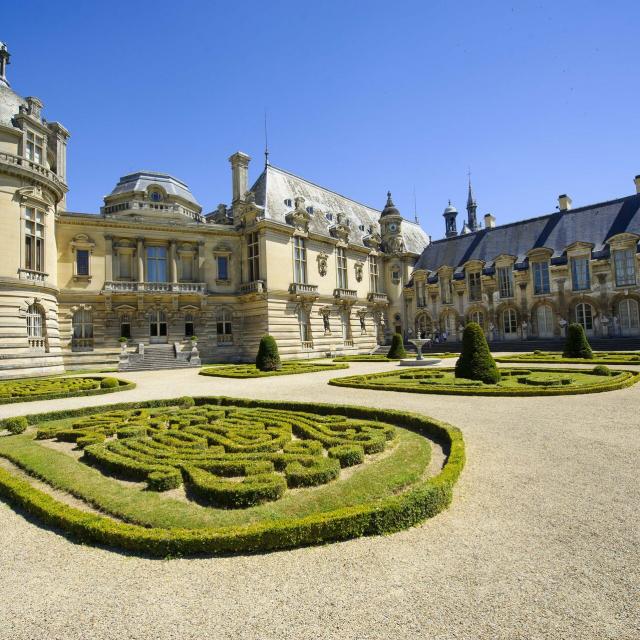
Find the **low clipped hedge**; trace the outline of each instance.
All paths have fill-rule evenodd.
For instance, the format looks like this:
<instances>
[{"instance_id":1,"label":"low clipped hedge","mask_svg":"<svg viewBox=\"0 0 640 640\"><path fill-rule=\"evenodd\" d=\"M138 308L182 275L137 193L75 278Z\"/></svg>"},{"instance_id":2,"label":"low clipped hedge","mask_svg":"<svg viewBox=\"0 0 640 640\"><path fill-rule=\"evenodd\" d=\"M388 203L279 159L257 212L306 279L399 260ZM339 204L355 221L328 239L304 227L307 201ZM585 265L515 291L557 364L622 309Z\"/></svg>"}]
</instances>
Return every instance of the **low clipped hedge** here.
<instances>
[{"instance_id":1,"label":"low clipped hedge","mask_svg":"<svg viewBox=\"0 0 640 640\"><path fill-rule=\"evenodd\" d=\"M507 356L495 357L496 362L505 363L522 363L520 362L543 363L578 364L597 364L599 363L609 365L640 365L640 353L636 352L601 352L593 351L593 359L575 358L569 358L563 357L561 352L534 352L530 353L512 354Z\"/></svg>"},{"instance_id":2,"label":"low clipped hedge","mask_svg":"<svg viewBox=\"0 0 640 640\"><path fill-rule=\"evenodd\" d=\"M4 429L15 435L19 434L25 431L28 427L28 423L25 417L20 416L18 417L11 417L0 421L0 429Z\"/></svg>"},{"instance_id":3,"label":"low clipped hedge","mask_svg":"<svg viewBox=\"0 0 640 640\"><path fill-rule=\"evenodd\" d=\"M333 362L385 362L398 361L402 359L401 357L390 358L383 354L362 354L360 355L353 355L337 356L333 358ZM437 358L455 358L460 355L457 353L434 353L427 351L423 351L423 356L426 358L436 357ZM414 355L411 352L408 356Z\"/></svg>"},{"instance_id":4,"label":"low clipped hedge","mask_svg":"<svg viewBox=\"0 0 640 640\"><path fill-rule=\"evenodd\" d=\"M331 362L313 361L294 361L292 362L283 362L280 369L265 371L259 369L254 365L249 364L231 365L225 365L202 369L199 373L205 376L237 378L252 378L285 375L308 373L322 371L343 369L348 368L348 364L335 364Z\"/></svg>"},{"instance_id":5,"label":"low clipped hedge","mask_svg":"<svg viewBox=\"0 0 640 640\"><path fill-rule=\"evenodd\" d=\"M135 388L135 383L111 377L84 376L82 377L69 377L35 378L0 381L0 404L5 404L71 397L97 395L128 390Z\"/></svg>"},{"instance_id":6,"label":"low clipped hedge","mask_svg":"<svg viewBox=\"0 0 640 640\"><path fill-rule=\"evenodd\" d=\"M633 385L640 381L640 372L625 370L615 370L607 381L592 385L568 386L566 384L541 386L535 386L529 382L524 383L531 388L511 388L485 385L480 381L466 381L456 385L438 385L438 379L432 375L423 380L419 380L420 386L411 386L410 379L416 377L409 374L407 386L385 385L384 377L398 376L397 371L330 379L329 384L335 386L359 388L375 390L430 394L452 395L499 396L521 397L571 395L597 393L622 389ZM507 371L500 369L502 375L522 376L538 372L565 373L592 373L583 369L561 369L541 368L539 369ZM434 368L433 373L439 371Z\"/></svg>"},{"instance_id":7,"label":"low clipped hedge","mask_svg":"<svg viewBox=\"0 0 640 640\"><path fill-rule=\"evenodd\" d=\"M276 522L264 522L242 527L187 529L150 528L126 523L70 506L33 487L26 481L0 468L0 497L49 526L59 529L80 542L103 545L154 557L206 555L266 551L318 544L363 536L391 533L415 525L447 508L452 499L453 489L466 461L462 434L457 428L425 416L397 411L338 405L260 401L220 397L214 398L195 398L196 404L216 404L223 406L264 407L316 413L323 415L340 415L363 420L378 419L422 434L440 443L447 457L442 469L437 476L421 480L405 492L380 500L305 517ZM47 414L37 422L89 414L84 408L76 412L64 411ZM177 401L165 400L161 406L156 403L137 403L137 407L166 406ZM132 407L128 404L109 407L113 409ZM93 407L93 413L99 412L101 407Z\"/></svg>"}]
</instances>

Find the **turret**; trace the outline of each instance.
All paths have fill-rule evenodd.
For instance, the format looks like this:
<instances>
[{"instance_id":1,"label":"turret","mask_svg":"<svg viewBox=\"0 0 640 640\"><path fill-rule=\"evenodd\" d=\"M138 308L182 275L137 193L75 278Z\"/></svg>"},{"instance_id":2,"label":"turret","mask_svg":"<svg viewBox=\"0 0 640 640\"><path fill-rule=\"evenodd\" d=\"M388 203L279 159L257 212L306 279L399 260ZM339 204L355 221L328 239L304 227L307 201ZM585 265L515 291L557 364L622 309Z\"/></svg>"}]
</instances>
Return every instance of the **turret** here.
<instances>
[{"instance_id":1,"label":"turret","mask_svg":"<svg viewBox=\"0 0 640 640\"><path fill-rule=\"evenodd\" d=\"M457 226L456 219L458 212L456 208L452 205L450 199L448 205L443 212L443 216L445 219L445 234L447 238L454 237L458 235L457 230Z\"/></svg>"},{"instance_id":2,"label":"turret","mask_svg":"<svg viewBox=\"0 0 640 640\"><path fill-rule=\"evenodd\" d=\"M387 201L385 206L381 213L379 221L383 243L387 252L392 253L402 253L404 250L401 228L403 218L399 211L395 206L392 200L391 192L387 191Z\"/></svg>"},{"instance_id":3,"label":"turret","mask_svg":"<svg viewBox=\"0 0 640 640\"><path fill-rule=\"evenodd\" d=\"M470 232L475 232L479 230L479 226L477 220L477 202L476 202L471 183L470 176L469 177L468 191L467 208L467 225Z\"/></svg>"}]
</instances>

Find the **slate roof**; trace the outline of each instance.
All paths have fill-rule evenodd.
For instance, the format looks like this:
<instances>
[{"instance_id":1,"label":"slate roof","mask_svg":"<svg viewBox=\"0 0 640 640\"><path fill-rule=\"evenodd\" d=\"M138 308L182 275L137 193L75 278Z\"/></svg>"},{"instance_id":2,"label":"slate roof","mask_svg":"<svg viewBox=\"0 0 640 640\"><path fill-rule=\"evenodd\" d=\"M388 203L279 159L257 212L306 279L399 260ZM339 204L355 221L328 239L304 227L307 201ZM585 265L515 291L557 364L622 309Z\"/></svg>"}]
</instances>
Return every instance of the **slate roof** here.
<instances>
[{"instance_id":1,"label":"slate roof","mask_svg":"<svg viewBox=\"0 0 640 640\"><path fill-rule=\"evenodd\" d=\"M20 106L26 105L26 101L22 98L10 88L0 83L0 124L9 127L14 127L12 119L19 114Z\"/></svg>"},{"instance_id":2,"label":"slate roof","mask_svg":"<svg viewBox=\"0 0 640 640\"><path fill-rule=\"evenodd\" d=\"M157 185L163 188L168 195L179 197L199 207L200 206L187 185L183 182L168 174L146 171L141 171L122 176L110 195L117 195L122 193L146 191L147 188L152 185Z\"/></svg>"},{"instance_id":3,"label":"slate roof","mask_svg":"<svg viewBox=\"0 0 640 640\"><path fill-rule=\"evenodd\" d=\"M557 264L566 261L565 249L577 241L593 244L592 256L596 258L608 256L607 240L617 234L626 232L640 235L640 194L609 201L481 230L467 235L434 241L425 249L414 268L433 272L445 264L459 270L469 259L485 261L485 271L490 272L494 259L503 254L516 256L515 268L527 268L526 253L532 249L545 247L553 251L552 262Z\"/></svg>"},{"instance_id":4,"label":"slate roof","mask_svg":"<svg viewBox=\"0 0 640 640\"><path fill-rule=\"evenodd\" d=\"M268 165L252 187L257 204L265 208L265 218L286 223L286 215L292 211L295 198L301 196L305 198L305 207L311 207L312 217L309 226L310 231L327 237L331 235L329 229L336 223L338 212L346 215L350 222L350 230L349 241L355 244L364 245L363 238L373 232L381 233L378 222L382 211L357 202L276 167ZM429 238L425 231L416 223L403 219L401 229L406 251L420 255L429 242ZM291 200L291 207L284 203Z\"/></svg>"}]
</instances>

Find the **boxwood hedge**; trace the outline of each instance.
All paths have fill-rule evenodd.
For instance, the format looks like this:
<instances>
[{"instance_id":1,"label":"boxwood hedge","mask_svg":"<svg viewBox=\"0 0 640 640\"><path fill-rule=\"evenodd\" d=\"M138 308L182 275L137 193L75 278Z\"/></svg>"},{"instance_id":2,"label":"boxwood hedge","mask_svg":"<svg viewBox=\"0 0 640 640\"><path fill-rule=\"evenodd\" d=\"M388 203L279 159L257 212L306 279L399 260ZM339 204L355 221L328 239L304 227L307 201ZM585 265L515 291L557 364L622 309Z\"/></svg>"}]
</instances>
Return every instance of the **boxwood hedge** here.
<instances>
[{"instance_id":1,"label":"boxwood hedge","mask_svg":"<svg viewBox=\"0 0 640 640\"><path fill-rule=\"evenodd\" d=\"M428 417L404 412L351 406L292 402L273 402L220 397L195 397L196 405L213 404L225 406L262 407L310 412L322 415L340 415L355 419L370 420L375 419L423 434L442 445L447 459L438 475L421 480L405 492L381 500L304 517L275 522L265 521L247 526L216 529L168 529L143 527L75 508L59 501L5 470L0 468L0 497L49 526L56 528L84 543L97 544L150 556L205 555L265 551L317 544L363 536L390 533L415 525L445 509L452 500L453 488L463 468L465 460L464 442L460 431L455 427ZM61 411L30 417L30 423L78 416L100 411L100 406L73 411ZM174 399L142 403L130 403L112 406L110 410L175 405Z\"/></svg>"}]
</instances>

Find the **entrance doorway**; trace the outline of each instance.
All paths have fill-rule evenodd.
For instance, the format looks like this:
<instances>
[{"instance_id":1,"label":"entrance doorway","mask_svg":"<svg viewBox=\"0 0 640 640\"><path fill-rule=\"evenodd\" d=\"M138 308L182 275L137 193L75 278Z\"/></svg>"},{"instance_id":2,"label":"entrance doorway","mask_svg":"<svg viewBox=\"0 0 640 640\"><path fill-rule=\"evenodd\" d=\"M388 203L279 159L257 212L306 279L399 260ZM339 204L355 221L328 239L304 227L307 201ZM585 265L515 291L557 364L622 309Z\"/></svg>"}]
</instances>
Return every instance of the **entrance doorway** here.
<instances>
[{"instance_id":1,"label":"entrance doorway","mask_svg":"<svg viewBox=\"0 0 640 640\"><path fill-rule=\"evenodd\" d=\"M153 310L150 315L150 330L149 328L150 343L166 343L168 332L166 316L165 312L160 310Z\"/></svg>"}]
</instances>

